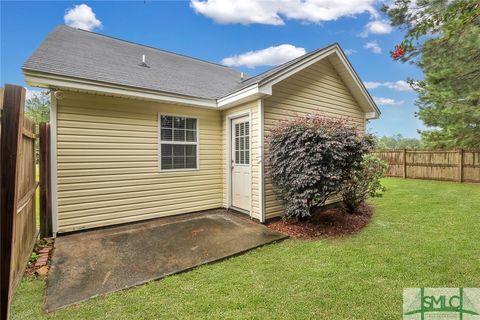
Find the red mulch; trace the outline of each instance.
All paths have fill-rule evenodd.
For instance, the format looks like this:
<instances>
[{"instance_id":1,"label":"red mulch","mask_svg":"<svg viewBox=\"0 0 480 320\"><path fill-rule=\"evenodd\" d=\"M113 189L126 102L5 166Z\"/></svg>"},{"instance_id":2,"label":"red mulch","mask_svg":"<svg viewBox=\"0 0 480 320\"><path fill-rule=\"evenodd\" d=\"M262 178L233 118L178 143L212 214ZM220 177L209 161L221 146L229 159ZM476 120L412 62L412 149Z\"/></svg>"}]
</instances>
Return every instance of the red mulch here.
<instances>
[{"instance_id":1,"label":"red mulch","mask_svg":"<svg viewBox=\"0 0 480 320\"><path fill-rule=\"evenodd\" d=\"M367 204L363 204L356 213L352 214L347 213L344 208L340 207L320 208L306 221L290 221L276 220L265 224L270 228L280 232L286 234L292 238L309 240L313 239L339 237L356 233L368 224L373 214L373 208Z\"/></svg>"},{"instance_id":2,"label":"red mulch","mask_svg":"<svg viewBox=\"0 0 480 320\"><path fill-rule=\"evenodd\" d=\"M53 243L54 243L53 239L43 239L38 241L35 245L32 255L26 267L25 274L29 275L46 276L48 272L49 268L49 260L51 256L53 248ZM35 258L33 257L35 254Z\"/></svg>"}]
</instances>

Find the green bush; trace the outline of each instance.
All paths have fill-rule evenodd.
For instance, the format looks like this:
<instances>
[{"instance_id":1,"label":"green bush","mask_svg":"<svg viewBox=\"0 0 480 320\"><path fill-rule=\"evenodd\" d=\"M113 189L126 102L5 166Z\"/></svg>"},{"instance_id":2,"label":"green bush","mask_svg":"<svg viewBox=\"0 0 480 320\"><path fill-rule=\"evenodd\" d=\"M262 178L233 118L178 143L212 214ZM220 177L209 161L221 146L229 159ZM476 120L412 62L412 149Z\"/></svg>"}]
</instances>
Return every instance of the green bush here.
<instances>
[{"instance_id":1,"label":"green bush","mask_svg":"<svg viewBox=\"0 0 480 320\"><path fill-rule=\"evenodd\" d=\"M361 203L362 203L366 200L368 196L373 197L377 197L382 195L382 193L385 189L381 184L380 180L386 170L387 166L385 162L376 157L370 155L366 155L358 166L351 171L349 177L345 182L341 192L342 202L344 207L349 213L353 213L357 211Z\"/></svg>"},{"instance_id":2,"label":"green bush","mask_svg":"<svg viewBox=\"0 0 480 320\"><path fill-rule=\"evenodd\" d=\"M345 119L336 119L328 118L317 115L309 115L278 123L272 131L268 139L269 147L269 173L274 189L284 206L284 218L295 218L299 219L309 217L315 208L323 206L328 198L340 191L351 170L360 164L363 157L371 148L373 144L373 138L369 135L363 134Z\"/></svg>"}]
</instances>

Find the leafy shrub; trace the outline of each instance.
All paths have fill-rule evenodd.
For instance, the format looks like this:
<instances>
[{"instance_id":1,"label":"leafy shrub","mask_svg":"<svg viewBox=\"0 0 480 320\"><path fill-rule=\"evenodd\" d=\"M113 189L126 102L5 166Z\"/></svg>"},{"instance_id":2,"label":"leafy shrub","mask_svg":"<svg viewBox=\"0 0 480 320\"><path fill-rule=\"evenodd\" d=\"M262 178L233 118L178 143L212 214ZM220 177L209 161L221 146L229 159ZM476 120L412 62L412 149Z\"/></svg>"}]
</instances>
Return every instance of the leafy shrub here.
<instances>
[{"instance_id":1,"label":"leafy shrub","mask_svg":"<svg viewBox=\"0 0 480 320\"><path fill-rule=\"evenodd\" d=\"M367 153L373 145L373 138L369 135L362 134L345 119L336 119L328 118L317 115L310 115L279 122L272 131L268 139L269 145L269 173L274 189L284 206L284 218L304 218L309 217L314 209L325 204L327 199L340 191L351 170L361 162L363 155Z\"/></svg>"},{"instance_id":2,"label":"leafy shrub","mask_svg":"<svg viewBox=\"0 0 480 320\"><path fill-rule=\"evenodd\" d=\"M373 197L381 196L385 189L381 184L380 179L386 171L387 166L385 162L374 156L366 155L363 159L359 166L352 170L342 189L341 193L343 205L348 212L352 213L356 212L362 202L366 200L368 196Z\"/></svg>"}]
</instances>

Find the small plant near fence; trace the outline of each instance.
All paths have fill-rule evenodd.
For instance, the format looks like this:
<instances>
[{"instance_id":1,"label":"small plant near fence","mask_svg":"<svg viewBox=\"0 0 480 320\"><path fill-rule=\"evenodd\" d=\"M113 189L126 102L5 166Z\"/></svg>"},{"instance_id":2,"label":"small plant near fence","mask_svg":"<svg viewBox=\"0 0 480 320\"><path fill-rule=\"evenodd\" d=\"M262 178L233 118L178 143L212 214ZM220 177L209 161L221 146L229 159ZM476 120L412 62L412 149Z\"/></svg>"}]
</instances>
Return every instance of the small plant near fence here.
<instances>
[{"instance_id":1,"label":"small plant near fence","mask_svg":"<svg viewBox=\"0 0 480 320\"><path fill-rule=\"evenodd\" d=\"M328 198L340 192L352 170L360 165L364 155L368 153L374 144L372 136L361 133L345 119L335 119L323 117L319 115L309 115L281 122L273 129L269 137L269 174L275 190L284 207L284 219L292 218L301 219L309 217L315 209L324 205Z\"/></svg>"}]
</instances>

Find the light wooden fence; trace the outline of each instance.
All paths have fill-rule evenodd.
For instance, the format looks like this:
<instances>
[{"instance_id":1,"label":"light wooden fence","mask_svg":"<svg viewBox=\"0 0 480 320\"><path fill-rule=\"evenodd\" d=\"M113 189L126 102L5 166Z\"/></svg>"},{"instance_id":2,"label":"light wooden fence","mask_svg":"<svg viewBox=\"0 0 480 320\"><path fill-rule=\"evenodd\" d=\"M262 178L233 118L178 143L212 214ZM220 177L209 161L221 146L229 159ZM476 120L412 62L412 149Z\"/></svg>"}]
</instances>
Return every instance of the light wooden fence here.
<instances>
[{"instance_id":1,"label":"light wooden fence","mask_svg":"<svg viewBox=\"0 0 480 320\"><path fill-rule=\"evenodd\" d=\"M385 161L388 165L386 176L419 179L480 183L480 150L412 150L403 149L399 150L375 150L372 154Z\"/></svg>"},{"instance_id":2,"label":"light wooden fence","mask_svg":"<svg viewBox=\"0 0 480 320\"><path fill-rule=\"evenodd\" d=\"M36 189L38 185L35 178L35 145L36 133L35 126L32 121L24 117L23 111L24 107L25 89L21 87L12 85L5 85L3 100L3 109L1 115L0 178L0 278L0 319L8 319L10 301L18 284L21 279L34 245L36 236Z\"/></svg>"}]
</instances>

